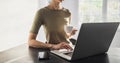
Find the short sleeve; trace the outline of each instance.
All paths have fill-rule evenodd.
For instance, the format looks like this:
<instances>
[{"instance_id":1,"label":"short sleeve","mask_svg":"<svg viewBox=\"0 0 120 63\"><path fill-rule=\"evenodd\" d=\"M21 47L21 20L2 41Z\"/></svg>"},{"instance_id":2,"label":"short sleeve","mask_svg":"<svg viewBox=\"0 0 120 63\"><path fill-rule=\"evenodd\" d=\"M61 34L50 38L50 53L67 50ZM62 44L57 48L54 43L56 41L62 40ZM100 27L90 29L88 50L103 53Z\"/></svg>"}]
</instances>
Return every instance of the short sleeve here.
<instances>
[{"instance_id":1,"label":"short sleeve","mask_svg":"<svg viewBox=\"0 0 120 63\"><path fill-rule=\"evenodd\" d=\"M37 12L34 19L30 32L31 33L39 34L38 33L39 29L43 23L43 14L41 13L44 13L40 10L38 11Z\"/></svg>"},{"instance_id":2,"label":"short sleeve","mask_svg":"<svg viewBox=\"0 0 120 63\"><path fill-rule=\"evenodd\" d=\"M66 16L66 17L70 17L71 15L71 11L70 13L69 9L64 9L66 13L65 12Z\"/></svg>"},{"instance_id":3,"label":"short sleeve","mask_svg":"<svg viewBox=\"0 0 120 63\"><path fill-rule=\"evenodd\" d=\"M66 15L68 19L66 20L68 20L67 25L70 25L71 21L71 13L67 8L66 10Z\"/></svg>"}]
</instances>

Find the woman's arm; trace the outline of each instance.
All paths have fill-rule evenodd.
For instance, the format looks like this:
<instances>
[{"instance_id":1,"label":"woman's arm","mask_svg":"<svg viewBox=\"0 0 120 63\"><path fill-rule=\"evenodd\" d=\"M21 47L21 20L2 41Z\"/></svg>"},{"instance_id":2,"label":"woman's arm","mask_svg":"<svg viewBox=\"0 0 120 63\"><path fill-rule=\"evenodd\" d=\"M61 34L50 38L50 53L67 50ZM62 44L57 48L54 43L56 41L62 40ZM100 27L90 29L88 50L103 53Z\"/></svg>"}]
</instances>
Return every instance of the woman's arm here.
<instances>
[{"instance_id":1,"label":"woman's arm","mask_svg":"<svg viewBox=\"0 0 120 63\"><path fill-rule=\"evenodd\" d=\"M71 46L67 43L63 42L62 42L58 44L54 44L44 43L36 40L36 38L37 34L31 33L29 35L28 44L30 47L39 48L47 48L56 50L61 49L68 49L72 50Z\"/></svg>"},{"instance_id":2,"label":"woman's arm","mask_svg":"<svg viewBox=\"0 0 120 63\"><path fill-rule=\"evenodd\" d=\"M52 48L52 44L47 44L40 41L38 41L36 40L37 34L31 33L30 32L28 40L28 44L30 47L41 48Z\"/></svg>"},{"instance_id":3,"label":"woman's arm","mask_svg":"<svg viewBox=\"0 0 120 63\"><path fill-rule=\"evenodd\" d=\"M71 32L69 31L70 32L66 32L67 36L67 38L69 38L74 35L75 35L75 34L77 30L78 29L72 28ZM66 27L69 27L70 25L71 20L71 16L70 15L69 20Z\"/></svg>"},{"instance_id":4,"label":"woman's arm","mask_svg":"<svg viewBox=\"0 0 120 63\"><path fill-rule=\"evenodd\" d=\"M75 34L77 30L78 29L71 29L73 30L69 33L66 32L67 36L67 38L70 38L71 36L75 35Z\"/></svg>"}]
</instances>

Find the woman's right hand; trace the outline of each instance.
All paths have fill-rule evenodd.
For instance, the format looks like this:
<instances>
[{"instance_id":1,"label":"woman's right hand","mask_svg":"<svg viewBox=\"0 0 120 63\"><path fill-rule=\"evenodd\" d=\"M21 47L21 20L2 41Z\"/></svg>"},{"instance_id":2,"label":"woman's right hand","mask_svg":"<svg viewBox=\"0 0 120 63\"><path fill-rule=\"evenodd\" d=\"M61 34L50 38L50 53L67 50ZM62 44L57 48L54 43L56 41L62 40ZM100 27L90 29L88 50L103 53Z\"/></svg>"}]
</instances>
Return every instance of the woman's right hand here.
<instances>
[{"instance_id":1,"label":"woman's right hand","mask_svg":"<svg viewBox=\"0 0 120 63\"><path fill-rule=\"evenodd\" d=\"M65 42L61 42L61 43L54 45L52 45L51 49L57 50L62 49L73 50L71 46L67 43Z\"/></svg>"}]
</instances>

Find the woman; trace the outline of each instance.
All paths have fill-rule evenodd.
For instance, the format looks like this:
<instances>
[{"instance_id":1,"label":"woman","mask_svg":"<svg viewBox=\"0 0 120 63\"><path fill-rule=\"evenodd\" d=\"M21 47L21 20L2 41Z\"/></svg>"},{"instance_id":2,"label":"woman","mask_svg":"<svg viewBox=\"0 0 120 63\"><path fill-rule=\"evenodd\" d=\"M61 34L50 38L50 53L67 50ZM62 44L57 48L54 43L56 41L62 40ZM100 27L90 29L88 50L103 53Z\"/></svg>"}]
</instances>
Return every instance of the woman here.
<instances>
[{"instance_id":1,"label":"woman","mask_svg":"<svg viewBox=\"0 0 120 63\"><path fill-rule=\"evenodd\" d=\"M67 40L70 36L74 35L76 30L74 30L70 33L66 33L64 29L65 25L68 25L70 22L70 18L71 14L68 9L63 8L61 5L61 3L64 1L62 0L51 0L49 3L49 5L37 11L37 13L31 29L29 36L28 43L30 47L41 48L47 48L56 50L61 49L68 49L72 50L71 46L69 45L69 41ZM38 41L37 42L36 37L37 36L40 26L43 25L46 35L46 37L47 43L44 43L40 41Z\"/></svg>"}]
</instances>

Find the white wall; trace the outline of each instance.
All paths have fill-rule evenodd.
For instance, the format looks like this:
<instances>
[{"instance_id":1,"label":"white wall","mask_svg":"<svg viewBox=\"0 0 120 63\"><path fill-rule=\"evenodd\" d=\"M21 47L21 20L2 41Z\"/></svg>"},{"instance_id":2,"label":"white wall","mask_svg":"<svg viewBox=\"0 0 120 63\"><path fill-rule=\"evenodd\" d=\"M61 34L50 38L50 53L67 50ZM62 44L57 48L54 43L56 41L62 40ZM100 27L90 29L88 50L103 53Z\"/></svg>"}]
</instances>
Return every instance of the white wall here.
<instances>
[{"instance_id":1,"label":"white wall","mask_svg":"<svg viewBox=\"0 0 120 63\"><path fill-rule=\"evenodd\" d=\"M31 26L34 16L35 13L38 8L38 0L0 0L0 51L13 47L14 47L21 44L26 42L28 37L29 30Z\"/></svg>"}]
</instances>

